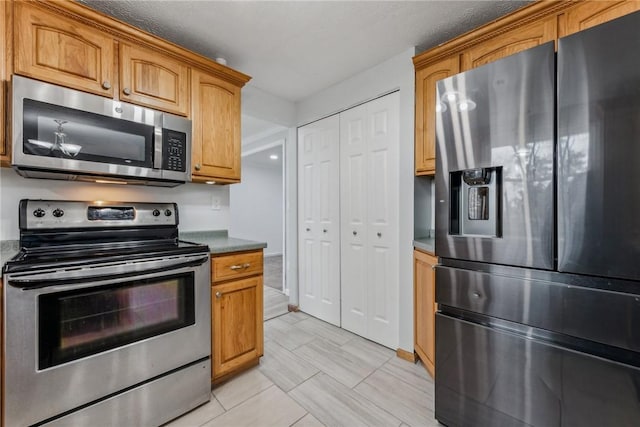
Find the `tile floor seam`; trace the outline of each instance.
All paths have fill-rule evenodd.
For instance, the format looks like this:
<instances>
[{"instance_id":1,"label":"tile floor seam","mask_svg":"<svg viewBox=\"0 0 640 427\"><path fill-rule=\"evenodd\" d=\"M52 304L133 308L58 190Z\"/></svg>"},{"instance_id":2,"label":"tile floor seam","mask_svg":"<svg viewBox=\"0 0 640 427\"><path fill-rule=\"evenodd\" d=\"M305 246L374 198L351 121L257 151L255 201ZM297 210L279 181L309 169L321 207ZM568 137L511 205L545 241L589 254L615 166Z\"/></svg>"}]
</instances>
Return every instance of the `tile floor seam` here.
<instances>
[{"instance_id":1,"label":"tile floor seam","mask_svg":"<svg viewBox=\"0 0 640 427\"><path fill-rule=\"evenodd\" d=\"M311 414L307 411L303 416L296 420L288 426L290 427L294 426L297 423L309 414ZM305 410L306 412L306 409Z\"/></svg>"}]
</instances>

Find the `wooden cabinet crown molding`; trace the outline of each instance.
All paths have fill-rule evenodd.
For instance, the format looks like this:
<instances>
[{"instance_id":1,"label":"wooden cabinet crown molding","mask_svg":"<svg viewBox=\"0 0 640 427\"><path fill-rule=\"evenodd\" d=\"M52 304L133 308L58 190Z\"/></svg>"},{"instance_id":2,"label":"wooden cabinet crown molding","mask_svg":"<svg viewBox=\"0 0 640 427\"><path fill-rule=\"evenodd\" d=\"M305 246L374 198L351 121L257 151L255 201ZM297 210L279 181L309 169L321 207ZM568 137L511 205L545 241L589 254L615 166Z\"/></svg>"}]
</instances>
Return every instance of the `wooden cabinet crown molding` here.
<instances>
[{"instance_id":1,"label":"wooden cabinet crown molding","mask_svg":"<svg viewBox=\"0 0 640 427\"><path fill-rule=\"evenodd\" d=\"M12 0L16 2L28 2L36 5L41 8L50 10L78 21L86 25L92 26L101 31L111 34L117 41L126 41L155 50L165 55L172 56L183 63L203 70L237 86L242 87L249 81L251 77L229 67L219 64L211 59L194 52L189 51L184 48L117 19L106 15L74 1L68 0L51 1L47 0Z\"/></svg>"},{"instance_id":2,"label":"wooden cabinet crown molding","mask_svg":"<svg viewBox=\"0 0 640 427\"><path fill-rule=\"evenodd\" d=\"M463 34L451 40L419 54L413 58L414 66L416 70L426 66L433 62L456 53L460 53L469 48L517 28L542 19L550 15L555 15L576 5L578 0L566 0L564 1L537 1L529 5L523 7L507 15L499 18L489 23Z\"/></svg>"}]
</instances>

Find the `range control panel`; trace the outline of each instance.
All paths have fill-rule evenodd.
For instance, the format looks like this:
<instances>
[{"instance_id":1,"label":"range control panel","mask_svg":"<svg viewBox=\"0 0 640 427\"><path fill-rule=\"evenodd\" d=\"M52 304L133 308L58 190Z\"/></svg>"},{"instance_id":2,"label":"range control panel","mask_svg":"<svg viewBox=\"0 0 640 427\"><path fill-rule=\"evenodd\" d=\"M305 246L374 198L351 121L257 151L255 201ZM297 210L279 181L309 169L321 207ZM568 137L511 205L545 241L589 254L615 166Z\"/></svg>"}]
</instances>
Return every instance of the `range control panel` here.
<instances>
[{"instance_id":1,"label":"range control panel","mask_svg":"<svg viewBox=\"0 0 640 427\"><path fill-rule=\"evenodd\" d=\"M178 209L175 203L112 202L98 201L64 201L42 200L21 200L19 210L20 230L74 228L100 228L117 227L121 228L147 226L178 226Z\"/></svg>"}]
</instances>

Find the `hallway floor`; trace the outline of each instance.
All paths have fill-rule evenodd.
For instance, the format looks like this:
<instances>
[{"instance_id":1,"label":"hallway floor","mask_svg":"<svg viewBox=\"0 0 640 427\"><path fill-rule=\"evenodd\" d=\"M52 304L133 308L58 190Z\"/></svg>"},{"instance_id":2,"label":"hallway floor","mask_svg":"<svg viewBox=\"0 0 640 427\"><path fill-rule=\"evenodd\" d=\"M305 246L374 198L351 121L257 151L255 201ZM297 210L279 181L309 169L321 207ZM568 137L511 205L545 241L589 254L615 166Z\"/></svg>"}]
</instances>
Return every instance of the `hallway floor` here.
<instances>
[{"instance_id":1,"label":"hallway floor","mask_svg":"<svg viewBox=\"0 0 640 427\"><path fill-rule=\"evenodd\" d=\"M286 426L413 426L430 427L439 425L434 418L434 384L421 363L413 364L397 358L394 351L300 312L295 312L276 317L264 323L265 349L260 365L214 388L210 402L166 425L171 427L198 426L249 426L253 427Z\"/></svg>"}]
</instances>

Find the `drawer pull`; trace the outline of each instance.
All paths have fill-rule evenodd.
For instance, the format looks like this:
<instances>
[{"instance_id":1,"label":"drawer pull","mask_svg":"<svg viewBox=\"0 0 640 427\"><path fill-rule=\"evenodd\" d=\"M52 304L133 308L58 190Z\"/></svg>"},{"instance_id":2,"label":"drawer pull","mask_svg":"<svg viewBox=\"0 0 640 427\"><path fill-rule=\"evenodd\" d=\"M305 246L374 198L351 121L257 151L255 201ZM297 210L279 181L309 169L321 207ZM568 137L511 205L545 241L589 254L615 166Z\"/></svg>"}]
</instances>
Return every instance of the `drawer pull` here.
<instances>
[{"instance_id":1,"label":"drawer pull","mask_svg":"<svg viewBox=\"0 0 640 427\"><path fill-rule=\"evenodd\" d=\"M246 264L238 265L234 265L230 266L230 269L235 271L249 268L252 265L249 263L244 263Z\"/></svg>"}]
</instances>

